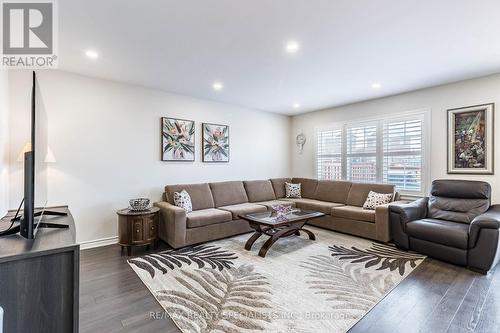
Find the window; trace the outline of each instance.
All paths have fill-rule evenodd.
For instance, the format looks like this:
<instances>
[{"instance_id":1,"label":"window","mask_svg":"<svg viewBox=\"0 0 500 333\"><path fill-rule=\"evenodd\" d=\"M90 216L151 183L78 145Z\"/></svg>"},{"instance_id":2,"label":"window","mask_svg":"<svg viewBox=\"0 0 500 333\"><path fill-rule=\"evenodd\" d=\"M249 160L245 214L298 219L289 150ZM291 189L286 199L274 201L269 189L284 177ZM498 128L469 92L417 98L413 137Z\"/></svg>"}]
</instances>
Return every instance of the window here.
<instances>
[{"instance_id":1,"label":"window","mask_svg":"<svg viewBox=\"0 0 500 333\"><path fill-rule=\"evenodd\" d=\"M422 193L422 188L421 184L422 178L422 119L414 119L412 120L391 121L384 124L383 135L384 144L383 151L383 182L394 184L399 191Z\"/></svg>"},{"instance_id":2,"label":"window","mask_svg":"<svg viewBox=\"0 0 500 333\"><path fill-rule=\"evenodd\" d=\"M356 182L379 183L390 183L395 185L397 190L406 194L421 194L425 191L423 185L425 172L424 164L424 124L427 112L421 112L399 116L393 116L367 122L346 123L317 130L317 143L316 166L318 179L337 180L344 179Z\"/></svg>"},{"instance_id":3,"label":"window","mask_svg":"<svg viewBox=\"0 0 500 333\"><path fill-rule=\"evenodd\" d=\"M318 133L318 147L317 162L318 178L323 179L337 180L342 178L342 158L341 154L342 148L342 131L339 129L328 129Z\"/></svg>"},{"instance_id":4,"label":"window","mask_svg":"<svg viewBox=\"0 0 500 333\"><path fill-rule=\"evenodd\" d=\"M356 182L377 182L377 125L366 125L364 126L346 126L347 149L346 154L347 172L346 179Z\"/></svg>"}]
</instances>

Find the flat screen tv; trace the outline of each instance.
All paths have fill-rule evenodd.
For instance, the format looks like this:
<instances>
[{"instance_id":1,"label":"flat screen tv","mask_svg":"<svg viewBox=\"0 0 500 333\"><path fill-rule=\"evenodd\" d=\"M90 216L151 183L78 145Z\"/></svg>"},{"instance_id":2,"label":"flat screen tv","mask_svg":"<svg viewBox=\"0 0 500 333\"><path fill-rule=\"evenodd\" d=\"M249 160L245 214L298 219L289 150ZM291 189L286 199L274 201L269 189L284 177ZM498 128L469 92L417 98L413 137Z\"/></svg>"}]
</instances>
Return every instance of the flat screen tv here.
<instances>
[{"instance_id":1,"label":"flat screen tv","mask_svg":"<svg viewBox=\"0 0 500 333\"><path fill-rule=\"evenodd\" d=\"M42 220L44 216L52 215L61 216L66 215L66 213L46 210L47 200L48 180L46 159L48 151L48 123L43 102L41 101L39 88L37 82L36 72L32 72L30 127L31 128L30 135L29 148L24 154L24 197L18 209L10 227L5 231L1 232L0 236L14 234L19 232L22 237L29 239L35 238L38 228L66 228L69 226L62 224L48 223ZM23 212L21 216L20 212L23 206ZM20 223L14 227L15 222Z\"/></svg>"}]
</instances>

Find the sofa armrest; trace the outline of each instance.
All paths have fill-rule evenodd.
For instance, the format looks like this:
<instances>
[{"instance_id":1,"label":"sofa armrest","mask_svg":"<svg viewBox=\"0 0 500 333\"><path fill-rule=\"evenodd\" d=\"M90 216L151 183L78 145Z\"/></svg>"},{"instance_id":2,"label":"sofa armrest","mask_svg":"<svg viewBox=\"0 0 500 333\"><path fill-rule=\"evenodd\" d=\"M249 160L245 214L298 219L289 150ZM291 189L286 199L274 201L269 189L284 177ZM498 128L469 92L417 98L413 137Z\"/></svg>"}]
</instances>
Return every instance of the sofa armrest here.
<instances>
[{"instance_id":1,"label":"sofa armrest","mask_svg":"<svg viewBox=\"0 0 500 333\"><path fill-rule=\"evenodd\" d=\"M181 208L171 204L167 202L158 202L153 205L160 208L160 216L159 237L170 245L174 248L179 248L185 246L186 242L186 214L185 210Z\"/></svg>"},{"instance_id":2,"label":"sofa armrest","mask_svg":"<svg viewBox=\"0 0 500 333\"><path fill-rule=\"evenodd\" d=\"M401 223L403 224L403 230L405 230L406 223L420 219L425 218L427 215L428 197L423 198L419 199L410 203L400 204L402 203L393 203L389 204L389 209L391 213L399 214Z\"/></svg>"},{"instance_id":3,"label":"sofa armrest","mask_svg":"<svg viewBox=\"0 0 500 333\"><path fill-rule=\"evenodd\" d=\"M391 234L389 218L390 217L389 210L389 206L392 204L404 204L408 201L395 201L388 204L380 205L375 208L375 217L376 239L379 241L384 242L388 242L392 239Z\"/></svg>"},{"instance_id":4,"label":"sofa armrest","mask_svg":"<svg viewBox=\"0 0 500 333\"><path fill-rule=\"evenodd\" d=\"M469 227L469 248L475 247L481 229L500 229L500 205L492 205L488 211L474 218Z\"/></svg>"}]
</instances>

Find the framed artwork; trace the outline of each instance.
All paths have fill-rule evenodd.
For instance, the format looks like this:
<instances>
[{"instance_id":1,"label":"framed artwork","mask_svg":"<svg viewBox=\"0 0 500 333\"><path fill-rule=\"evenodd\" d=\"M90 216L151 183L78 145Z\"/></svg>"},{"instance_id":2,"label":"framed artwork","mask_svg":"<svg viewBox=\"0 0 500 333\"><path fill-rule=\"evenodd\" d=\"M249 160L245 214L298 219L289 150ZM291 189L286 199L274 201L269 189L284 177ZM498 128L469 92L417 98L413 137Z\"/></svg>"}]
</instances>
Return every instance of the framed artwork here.
<instances>
[{"instance_id":1,"label":"framed artwork","mask_svg":"<svg viewBox=\"0 0 500 333\"><path fill-rule=\"evenodd\" d=\"M448 168L447 172L450 174L494 174L494 104L479 105L448 110Z\"/></svg>"},{"instance_id":2,"label":"framed artwork","mask_svg":"<svg viewBox=\"0 0 500 333\"><path fill-rule=\"evenodd\" d=\"M203 138L203 142L202 146L203 150L203 162L229 162L229 126L225 125L211 124L207 123L203 123L202 126Z\"/></svg>"},{"instance_id":3,"label":"framed artwork","mask_svg":"<svg viewBox=\"0 0 500 333\"><path fill-rule=\"evenodd\" d=\"M164 117L162 117L162 161L195 161L195 125L194 121Z\"/></svg>"}]
</instances>

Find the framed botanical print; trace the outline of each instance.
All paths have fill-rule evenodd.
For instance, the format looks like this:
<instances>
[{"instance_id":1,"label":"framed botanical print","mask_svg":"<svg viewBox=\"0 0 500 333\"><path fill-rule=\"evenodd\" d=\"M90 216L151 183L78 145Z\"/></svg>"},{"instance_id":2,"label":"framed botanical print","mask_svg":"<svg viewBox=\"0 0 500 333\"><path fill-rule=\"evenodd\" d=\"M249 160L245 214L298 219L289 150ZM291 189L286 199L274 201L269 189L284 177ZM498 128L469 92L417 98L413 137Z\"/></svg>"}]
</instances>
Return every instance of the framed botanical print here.
<instances>
[{"instance_id":1,"label":"framed botanical print","mask_svg":"<svg viewBox=\"0 0 500 333\"><path fill-rule=\"evenodd\" d=\"M195 161L195 125L194 121L166 117L162 117L162 161Z\"/></svg>"},{"instance_id":2,"label":"framed botanical print","mask_svg":"<svg viewBox=\"0 0 500 333\"><path fill-rule=\"evenodd\" d=\"M225 125L211 124L207 123L203 123L202 126L203 138L203 142L202 146L203 150L203 162L229 162L229 126Z\"/></svg>"},{"instance_id":3,"label":"framed botanical print","mask_svg":"<svg viewBox=\"0 0 500 333\"><path fill-rule=\"evenodd\" d=\"M448 110L448 174L494 174L494 104L479 105Z\"/></svg>"}]
</instances>

